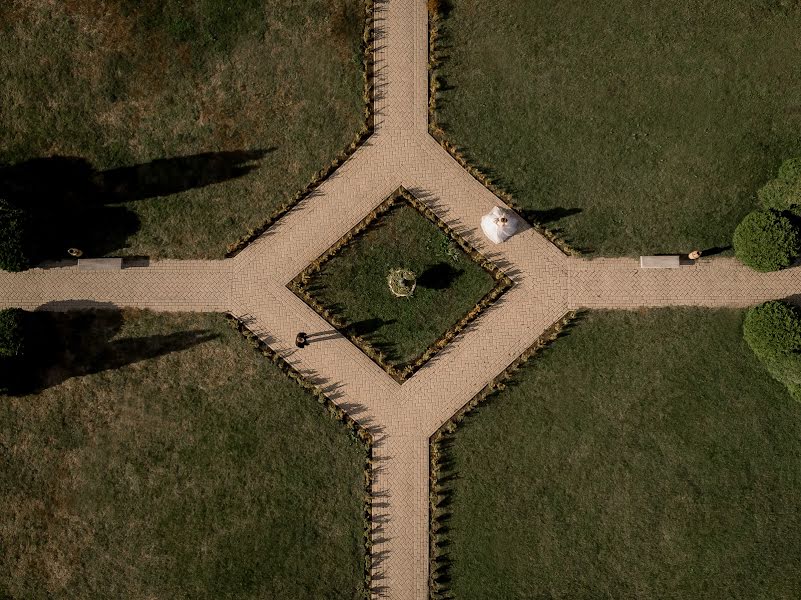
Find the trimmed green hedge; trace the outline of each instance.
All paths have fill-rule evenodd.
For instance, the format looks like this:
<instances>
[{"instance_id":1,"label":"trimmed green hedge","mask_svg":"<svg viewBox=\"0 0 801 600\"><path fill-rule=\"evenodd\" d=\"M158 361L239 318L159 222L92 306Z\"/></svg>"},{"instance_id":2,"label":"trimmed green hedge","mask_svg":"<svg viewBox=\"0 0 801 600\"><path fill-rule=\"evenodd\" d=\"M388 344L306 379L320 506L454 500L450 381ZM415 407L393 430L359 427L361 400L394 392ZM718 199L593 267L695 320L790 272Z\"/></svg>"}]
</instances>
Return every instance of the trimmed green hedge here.
<instances>
[{"instance_id":1,"label":"trimmed green hedge","mask_svg":"<svg viewBox=\"0 0 801 600\"><path fill-rule=\"evenodd\" d=\"M18 372L24 354L23 311L19 309L5 309L0 311L0 393L8 393L13 386L12 382Z\"/></svg>"},{"instance_id":2,"label":"trimmed green hedge","mask_svg":"<svg viewBox=\"0 0 801 600\"><path fill-rule=\"evenodd\" d=\"M801 205L801 158L793 158L785 161L781 166L778 173L778 177L767 184L758 192L758 198L763 208L781 211L786 210L791 210L795 207Z\"/></svg>"},{"instance_id":3,"label":"trimmed green hedge","mask_svg":"<svg viewBox=\"0 0 801 600\"><path fill-rule=\"evenodd\" d=\"M774 210L763 210L749 213L737 227L734 234L733 243L736 255L745 264L756 270L765 272L778 270L790 266L801 253L801 237L796 226L788 215Z\"/></svg>"},{"instance_id":4,"label":"trimmed green hedge","mask_svg":"<svg viewBox=\"0 0 801 600\"><path fill-rule=\"evenodd\" d=\"M784 301L770 301L749 310L745 319L743 331L745 340L754 353L766 366L773 377L787 386L792 396L801 401L801 309Z\"/></svg>"},{"instance_id":5,"label":"trimmed green hedge","mask_svg":"<svg viewBox=\"0 0 801 600\"><path fill-rule=\"evenodd\" d=\"M4 199L0 199L0 270L11 271L21 271L29 267L29 262L25 252L25 236L27 228L27 215Z\"/></svg>"}]
</instances>

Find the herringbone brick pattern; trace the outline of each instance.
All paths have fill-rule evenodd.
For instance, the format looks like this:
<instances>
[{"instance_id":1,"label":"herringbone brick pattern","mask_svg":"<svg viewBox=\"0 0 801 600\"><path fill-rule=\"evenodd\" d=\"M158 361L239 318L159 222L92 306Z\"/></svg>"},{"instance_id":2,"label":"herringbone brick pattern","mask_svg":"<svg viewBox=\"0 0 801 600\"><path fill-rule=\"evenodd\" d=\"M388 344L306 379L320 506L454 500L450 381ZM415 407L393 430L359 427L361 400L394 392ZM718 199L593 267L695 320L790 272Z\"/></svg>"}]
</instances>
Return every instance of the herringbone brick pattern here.
<instances>
[{"instance_id":1,"label":"herringbone brick pattern","mask_svg":"<svg viewBox=\"0 0 801 600\"><path fill-rule=\"evenodd\" d=\"M0 272L0 307L15 306L31 310L38 309L62 310L102 305L146 308L159 311L226 311L231 302L231 264L226 261L158 261L147 267L131 267L116 271L80 271L76 266L34 269L16 274Z\"/></svg>"},{"instance_id":2,"label":"herringbone brick pattern","mask_svg":"<svg viewBox=\"0 0 801 600\"><path fill-rule=\"evenodd\" d=\"M374 435L375 462L373 493L373 596L384 598L422 600L427 597L428 561L429 437L454 413L538 339L547 328L567 312L577 308L631 308L674 305L739 306L801 294L801 267L771 274L758 274L729 259L707 260L675 270L640 270L634 259L571 259L533 229L525 230L501 246L492 245L480 234L479 217L502 202L459 166L427 132L428 46L426 0L375 0L375 133L323 184L235 258L224 261L167 261L116 271L81 272L75 268L37 269L18 274L0 273L0 306L55 309L97 305L134 306L167 311L216 311L232 313ZM401 386L285 287L286 283L402 185L514 279L514 287L411 378ZM294 348L295 334L301 330L311 334L311 344L302 350Z\"/></svg>"},{"instance_id":3,"label":"herringbone brick pattern","mask_svg":"<svg viewBox=\"0 0 801 600\"><path fill-rule=\"evenodd\" d=\"M732 258L703 259L676 269L640 269L637 259L618 258L577 261L569 261L568 272L569 303L571 308L630 308L668 306L744 307L771 299L801 297L801 268L797 267L773 273L757 273Z\"/></svg>"}]
</instances>

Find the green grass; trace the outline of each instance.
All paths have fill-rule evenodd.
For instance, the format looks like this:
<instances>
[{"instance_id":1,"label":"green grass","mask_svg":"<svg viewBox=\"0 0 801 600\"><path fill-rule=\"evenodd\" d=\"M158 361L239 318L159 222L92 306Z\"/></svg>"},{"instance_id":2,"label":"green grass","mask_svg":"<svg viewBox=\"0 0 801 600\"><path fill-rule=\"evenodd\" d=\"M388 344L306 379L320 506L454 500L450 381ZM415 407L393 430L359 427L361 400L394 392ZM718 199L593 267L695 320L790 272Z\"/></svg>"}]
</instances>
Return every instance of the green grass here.
<instances>
[{"instance_id":1,"label":"green grass","mask_svg":"<svg viewBox=\"0 0 801 600\"><path fill-rule=\"evenodd\" d=\"M21 397L0 397L0 598L364 598L364 448L312 397L259 354L220 316L160 315L128 311L124 317L112 314L37 315L41 329L51 335L38 344L56 347L49 359L42 354L34 382L41 392Z\"/></svg>"},{"instance_id":2,"label":"green grass","mask_svg":"<svg viewBox=\"0 0 801 600\"><path fill-rule=\"evenodd\" d=\"M91 0L0 2L0 80L0 163L19 165L36 158L59 156L79 157L98 171L149 164L156 160L210 153L259 150L267 151L255 170L217 184L180 191L185 164L175 173L159 169L160 181L145 199L124 204L141 223L136 234L118 241L110 252L181 258L223 256L227 246L263 222L351 143L364 124L362 40L365 15L363 0L228 0L125 0L110 3ZM38 163L37 179L65 179L57 167ZM205 175L214 168L201 161L195 168Z\"/></svg>"},{"instance_id":3,"label":"green grass","mask_svg":"<svg viewBox=\"0 0 801 600\"><path fill-rule=\"evenodd\" d=\"M606 255L633 255L728 246L736 224L756 205L755 191L774 176L781 160L801 155L801 53L797 33L801 23L801 3L788 0L689 0L685 2L613 0L567 4L553 0L450 0L453 7L444 25L442 76L446 87L439 100L436 119L452 142L463 148L471 161L491 174L535 218L557 228L574 246Z\"/></svg>"},{"instance_id":4,"label":"green grass","mask_svg":"<svg viewBox=\"0 0 801 600\"><path fill-rule=\"evenodd\" d=\"M345 331L363 337L374 347L382 351L390 365L399 366L413 361L482 300L495 286L494 278L453 242L434 224L405 202L400 202L379 218L375 225L359 236L324 265L312 278L306 289L319 303L328 308L346 324ZM388 272L395 268L411 269L417 276L417 285L412 297L398 298L392 294L387 283Z\"/></svg>"},{"instance_id":5,"label":"green grass","mask_svg":"<svg viewBox=\"0 0 801 600\"><path fill-rule=\"evenodd\" d=\"M742 311L686 310L592 313L542 355L530 361L507 388L468 416L445 451L454 476L448 525L453 597L461 600L535 598L793 599L801 596L801 408L767 372L742 340Z\"/></svg>"}]
</instances>

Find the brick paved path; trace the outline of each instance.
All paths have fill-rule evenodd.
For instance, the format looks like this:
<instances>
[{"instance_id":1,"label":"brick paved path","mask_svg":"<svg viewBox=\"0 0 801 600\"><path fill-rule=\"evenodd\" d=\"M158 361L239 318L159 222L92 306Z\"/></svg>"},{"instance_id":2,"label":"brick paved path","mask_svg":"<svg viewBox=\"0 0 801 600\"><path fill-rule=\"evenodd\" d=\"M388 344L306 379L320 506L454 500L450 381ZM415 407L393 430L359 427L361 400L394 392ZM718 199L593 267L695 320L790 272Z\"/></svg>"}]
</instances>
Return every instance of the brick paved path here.
<instances>
[{"instance_id":1,"label":"brick paved path","mask_svg":"<svg viewBox=\"0 0 801 600\"><path fill-rule=\"evenodd\" d=\"M63 308L96 301L161 310L230 312L241 319L298 370L321 385L330 398L372 432L375 440L374 507L374 596L407 600L428 597L428 439L443 423L538 338L547 327L573 308L633 308L643 306L745 306L767 299L801 295L801 268L760 275L729 259L705 259L678 270L639 270L635 259L570 259L534 230L528 229L501 246L490 245L478 232L479 217L501 202L468 174L427 134L428 38L426 0L376 0L376 130L373 136L311 195L235 258L224 261L166 261L115 272L79 272L75 268L37 269L19 274L0 273L0 306ZM405 187L509 273L516 285L459 337L401 386L342 336L335 333L299 352L293 345L296 332L330 332L330 326L286 288L286 283L401 185Z\"/></svg>"},{"instance_id":2,"label":"brick paved path","mask_svg":"<svg viewBox=\"0 0 801 600\"><path fill-rule=\"evenodd\" d=\"M191 311L224 312L230 307L231 285L231 264L227 261L159 261L148 267L131 267L116 271L79 271L76 266L56 268L34 269L13 275L0 271L0 307L14 306L31 310L39 308L59 310L79 308L104 303L125 307L138 307L161 311Z\"/></svg>"}]
</instances>

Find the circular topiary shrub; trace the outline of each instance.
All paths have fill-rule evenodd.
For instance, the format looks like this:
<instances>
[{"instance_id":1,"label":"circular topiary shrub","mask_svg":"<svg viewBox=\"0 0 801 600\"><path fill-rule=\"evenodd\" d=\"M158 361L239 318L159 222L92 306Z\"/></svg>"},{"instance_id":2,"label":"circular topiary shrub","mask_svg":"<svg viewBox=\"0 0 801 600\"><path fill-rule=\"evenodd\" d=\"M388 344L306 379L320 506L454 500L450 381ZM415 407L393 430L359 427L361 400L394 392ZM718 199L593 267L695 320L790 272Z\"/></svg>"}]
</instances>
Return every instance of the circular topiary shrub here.
<instances>
[{"instance_id":1,"label":"circular topiary shrub","mask_svg":"<svg viewBox=\"0 0 801 600\"><path fill-rule=\"evenodd\" d=\"M794 353L801 352L801 309L784 301L770 301L749 309L744 322L744 338L754 353L759 357L765 359L770 359Z\"/></svg>"},{"instance_id":2,"label":"circular topiary shrub","mask_svg":"<svg viewBox=\"0 0 801 600\"><path fill-rule=\"evenodd\" d=\"M790 209L801 204L801 158L793 158L785 161L781 166L778 173L778 177L767 183L763 188L758 191L758 197L763 208L767 209L784 210Z\"/></svg>"},{"instance_id":3,"label":"circular topiary shrub","mask_svg":"<svg viewBox=\"0 0 801 600\"><path fill-rule=\"evenodd\" d=\"M801 237L794 223L784 214L771 210L750 212L737 227L734 234L733 244L737 257L745 264L756 270L765 272L778 270L790 266L801 253Z\"/></svg>"},{"instance_id":4,"label":"circular topiary shrub","mask_svg":"<svg viewBox=\"0 0 801 600\"><path fill-rule=\"evenodd\" d=\"M744 321L744 338L755 354L774 378L786 386L791 395L801 402L801 309L782 301L770 301L749 310Z\"/></svg>"}]
</instances>

